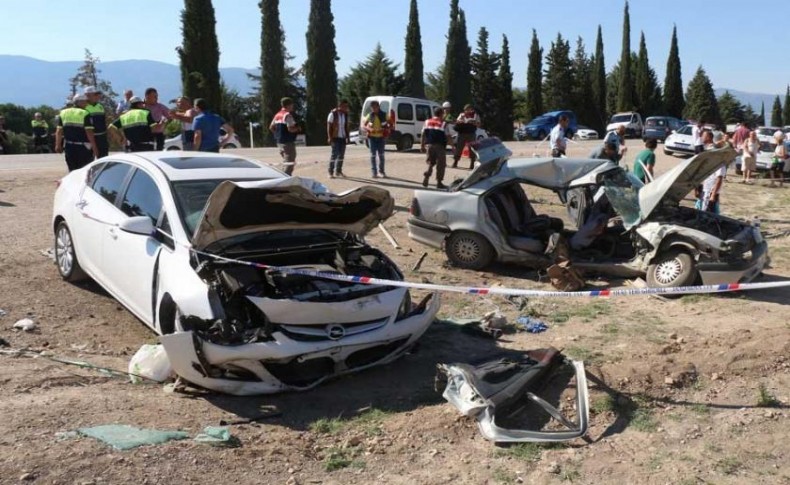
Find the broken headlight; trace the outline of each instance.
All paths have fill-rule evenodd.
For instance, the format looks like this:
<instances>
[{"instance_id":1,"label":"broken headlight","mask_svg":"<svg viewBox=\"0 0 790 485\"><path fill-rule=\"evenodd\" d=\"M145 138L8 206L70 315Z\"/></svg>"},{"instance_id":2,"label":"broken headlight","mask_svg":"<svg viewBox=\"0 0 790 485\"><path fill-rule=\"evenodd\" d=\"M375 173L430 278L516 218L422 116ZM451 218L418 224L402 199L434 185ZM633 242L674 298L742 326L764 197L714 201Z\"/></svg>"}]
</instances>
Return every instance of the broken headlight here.
<instances>
[{"instance_id":1,"label":"broken headlight","mask_svg":"<svg viewBox=\"0 0 790 485\"><path fill-rule=\"evenodd\" d=\"M405 292L404 296L398 310L398 312L395 320L396 322L402 320L410 315L412 311L412 303L410 293L408 289Z\"/></svg>"}]
</instances>

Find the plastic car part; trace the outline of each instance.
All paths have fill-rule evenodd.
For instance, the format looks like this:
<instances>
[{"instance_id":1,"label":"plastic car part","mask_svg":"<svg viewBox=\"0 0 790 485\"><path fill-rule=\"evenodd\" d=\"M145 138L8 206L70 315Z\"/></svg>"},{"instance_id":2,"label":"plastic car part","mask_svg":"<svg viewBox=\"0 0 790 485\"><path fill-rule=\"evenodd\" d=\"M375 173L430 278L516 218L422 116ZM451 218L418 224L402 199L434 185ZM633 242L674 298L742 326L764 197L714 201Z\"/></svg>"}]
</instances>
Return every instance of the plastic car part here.
<instances>
[{"instance_id":1,"label":"plastic car part","mask_svg":"<svg viewBox=\"0 0 790 485\"><path fill-rule=\"evenodd\" d=\"M492 442L543 442L566 441L584 436L587 432L589 419L589 400L585 370L582 362L566 360L556 348L528 351L521 358L506 357L487 361L476 365L464 364L438 364L437 384L446 381L443 397L466 416L474 417L483 436ZM576 422L571 421L556 408L535 393L548 382L566 362L574 368L576 383ZM566 429L556 431L548 430L508 429L497 424L497 416L508 417L520 411L528 402L533 402Z\"/></svg>"}]
</instances>

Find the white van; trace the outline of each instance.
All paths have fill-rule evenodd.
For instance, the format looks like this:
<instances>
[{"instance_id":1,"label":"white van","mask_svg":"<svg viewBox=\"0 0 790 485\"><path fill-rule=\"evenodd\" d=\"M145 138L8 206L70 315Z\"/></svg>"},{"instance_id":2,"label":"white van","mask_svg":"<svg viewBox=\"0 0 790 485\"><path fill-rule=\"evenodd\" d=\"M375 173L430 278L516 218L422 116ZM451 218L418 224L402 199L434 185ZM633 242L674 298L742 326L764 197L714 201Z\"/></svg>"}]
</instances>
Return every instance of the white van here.
<instances>
[{"instance_id":1,"label":"white van","mask_svg":"<svg viewBox=\"0 0 790 485\"><path fill-rule=\"evenodd\" d=\"M429 100L409 97L380 95L368 97L364 102L360 119L360 123L371 112L370 103L375 100L379 102L381 111L386 113L392 127L387 143L396 145L399 151L410 150L415 144L420 142L423 125L426 120L432 117L434 108L441 107L439 103ZM361 138L367 137L362 128L360 132Z\"/></svg>"},{"instance_id":2,"label":"white van","mask_svg":"<svg viewBox=\"0 0 790 485\"><path fill-rule=\"evenodd\" d=\"M638 138L642 137L644 127L642 119L640 114L636 112L625 112L614 114L606 128L606 131L609 132L614 130L621 125L625 126L626 132L624 136Z\"/></svg>"}]
</instances>

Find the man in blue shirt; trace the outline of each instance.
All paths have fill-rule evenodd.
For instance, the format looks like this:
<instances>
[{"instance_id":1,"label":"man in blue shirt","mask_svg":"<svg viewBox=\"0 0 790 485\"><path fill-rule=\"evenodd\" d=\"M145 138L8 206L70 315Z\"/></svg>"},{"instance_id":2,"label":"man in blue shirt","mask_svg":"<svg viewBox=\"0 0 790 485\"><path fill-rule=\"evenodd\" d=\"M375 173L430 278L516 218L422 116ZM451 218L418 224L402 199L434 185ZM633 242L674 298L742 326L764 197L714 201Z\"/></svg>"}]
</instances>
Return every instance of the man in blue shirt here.
<instances>
[{"instance_id":1,"label":"man in blue shirt","mask_svg":"<svg viewBox=\"0 0 790 485\"><path fill-rule=\"evenodd\" d=\"M221 147L230 140L234 132L233 128L218 115L209 111L206 100L202 98L197 98L194 104L194 111L198 114L193 118L194 146L199 151L213 152L218 153ZM220 129L226 130L226 136L220 139Z\"/></svg>"}]
</instances>

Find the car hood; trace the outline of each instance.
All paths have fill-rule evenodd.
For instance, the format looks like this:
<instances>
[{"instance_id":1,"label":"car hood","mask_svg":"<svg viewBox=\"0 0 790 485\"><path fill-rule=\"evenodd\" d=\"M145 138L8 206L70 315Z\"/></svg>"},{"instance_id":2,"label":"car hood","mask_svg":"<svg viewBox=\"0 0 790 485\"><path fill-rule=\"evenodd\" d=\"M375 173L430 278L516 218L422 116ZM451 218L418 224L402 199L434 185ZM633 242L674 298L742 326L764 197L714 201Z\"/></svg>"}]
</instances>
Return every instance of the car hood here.
<instances>
[{"instance_id":1,"label":"car hood","mask_svg":"<svg viewBox=\"0 0 790 485\"><path fill-rule=\"evenodd\" d=\"M243 182L224 181L218 186L209 197L192 239L194 249L202 250L214 242L230 237L257 232L296 229L310 230L315 229L345 231L363 236L379 223L392 215L394 208L394 200L387 190L378 187L364 186L339 194L332 194L321 184L311 179L295 177L259 181Z\"/></svg>"},{"instance_id":2,"label":"car hood","mask_svg":"<svg viewBox=\"0 0 790 485\"><path fill-rule=\"evenodd\" d=\"M735 159L737 153L731 148L727 147L719 149L705 151L680 163L672 169L658 177L652 182L639 189L639 203L642 220L646 220L656 207L663 204L677 204L689 193L722 165L727 164Z\"/></svg>"}]
</instances>

